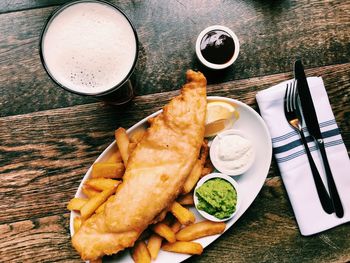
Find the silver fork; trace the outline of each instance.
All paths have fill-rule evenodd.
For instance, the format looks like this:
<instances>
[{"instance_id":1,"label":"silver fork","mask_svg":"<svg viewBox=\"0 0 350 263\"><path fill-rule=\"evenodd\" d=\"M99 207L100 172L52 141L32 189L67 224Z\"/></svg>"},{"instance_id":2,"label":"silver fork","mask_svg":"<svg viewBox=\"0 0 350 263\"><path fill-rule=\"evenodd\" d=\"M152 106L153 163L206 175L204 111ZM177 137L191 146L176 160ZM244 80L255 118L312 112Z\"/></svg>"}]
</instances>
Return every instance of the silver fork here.
<instances>
[{"instance_id":1,"label":"silver fork","mask_svg":"<svg viewBox=\"0 0 350 263\"><path fill-rule=\"evenodd\" d=\"M309 162L315 184L319 199L323 208L326 213L330 214L334 212L333 204L320 176L309 149L302 127L302 119L299 108L298 103L298 96L296 86L296 81L292 81L292 83L287 83L287 86L284 98L284 112L287 120L290 125L297 131L300 136L306 152Z\"/></svg>"}]
</instances>

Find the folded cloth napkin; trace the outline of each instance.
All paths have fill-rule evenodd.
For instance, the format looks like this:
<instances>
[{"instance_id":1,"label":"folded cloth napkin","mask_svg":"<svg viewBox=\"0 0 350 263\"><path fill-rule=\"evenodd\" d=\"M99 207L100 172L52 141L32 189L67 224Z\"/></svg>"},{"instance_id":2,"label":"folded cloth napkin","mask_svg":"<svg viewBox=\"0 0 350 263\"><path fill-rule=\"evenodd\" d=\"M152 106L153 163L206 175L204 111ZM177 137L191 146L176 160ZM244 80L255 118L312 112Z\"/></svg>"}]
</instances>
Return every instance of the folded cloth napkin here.
<instances>
[{"instance_id":1,"label":"folded cloth napkin","mask_svg":"<svg viewBox=\"0 0 350 263\"><path fill-rule=\"evenodd\" d=\"M284 114L284 96L287 83L293 80L289 80L257 93L256 97L260 110L261 114L269 129L272 139L274 154L296 218L301 234L307 236L323 231L344 223L350 221L350 162L347 150L344 144L334 117L323 82L322 77L311 77L307 79L324 140L328 159L344 210L344 218L337 218L335 213L328 215L323 209L319 200L313 179L310 166L302 143L298 134L288 123ZM309 147L314 160L325 185L328 190L327 183L321 156L317 147L308 133L306 128L303 128L307 137Z\"/></svg>"}]
</instances>

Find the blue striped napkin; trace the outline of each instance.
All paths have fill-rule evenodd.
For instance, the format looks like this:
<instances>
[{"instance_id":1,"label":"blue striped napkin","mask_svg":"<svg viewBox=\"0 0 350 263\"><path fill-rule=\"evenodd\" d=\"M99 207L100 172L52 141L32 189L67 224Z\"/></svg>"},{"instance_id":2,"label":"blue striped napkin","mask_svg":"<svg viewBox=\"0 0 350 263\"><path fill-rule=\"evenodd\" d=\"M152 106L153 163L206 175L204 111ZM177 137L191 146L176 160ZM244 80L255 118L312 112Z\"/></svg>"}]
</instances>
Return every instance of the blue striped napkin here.
<instances>
[{"instance_id":1,"label":"blue striped napkin","mask_svg":"<svg viewBox=\"0 0 350 263\"><path fill-rule=\"evenodd\" d=\"M318 233L344 223L350 221L350 162L348 153L343 141L332 111L322 78L320 77L311 77L307 79L315 107L322 134L324 138L327 154L336 185L344 208L344 217L339 220L334 213L330 215L324 212L319 201L308 160L305 151L298 134L288 123L284 114L283 102L286 86L289 80L257 93L256 97L260 110L261 114L269 129L272 139L274 154L296 218L301 234L306 236ZM303 128L305 132L310 150L314 160L326 187L327 183L321 157L317 147L308 133L306 128Z\"/></svg>"}]
</instances>

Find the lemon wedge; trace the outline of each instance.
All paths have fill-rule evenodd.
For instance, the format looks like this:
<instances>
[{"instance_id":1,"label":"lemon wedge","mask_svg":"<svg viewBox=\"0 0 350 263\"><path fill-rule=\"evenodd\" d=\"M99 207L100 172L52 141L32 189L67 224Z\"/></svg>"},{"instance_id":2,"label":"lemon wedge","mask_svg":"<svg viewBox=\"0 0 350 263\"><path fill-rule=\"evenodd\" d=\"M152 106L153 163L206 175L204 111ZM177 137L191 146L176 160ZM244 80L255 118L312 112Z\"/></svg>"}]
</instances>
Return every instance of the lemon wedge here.
<instances>
[{"instance_id":1,"label":"lemon wedge","mask_svg":"<svg viewBox=\"0 0 350 263\"><path fill-rule=\"evenodd\" d=\"M226 128L230 128L233 124L239 117L239 113L235 107L235 106L229 103L221 101L208 102L207 107L205 133L205 137L210 137L215 135Z\"/></svg>"}]
</instances>

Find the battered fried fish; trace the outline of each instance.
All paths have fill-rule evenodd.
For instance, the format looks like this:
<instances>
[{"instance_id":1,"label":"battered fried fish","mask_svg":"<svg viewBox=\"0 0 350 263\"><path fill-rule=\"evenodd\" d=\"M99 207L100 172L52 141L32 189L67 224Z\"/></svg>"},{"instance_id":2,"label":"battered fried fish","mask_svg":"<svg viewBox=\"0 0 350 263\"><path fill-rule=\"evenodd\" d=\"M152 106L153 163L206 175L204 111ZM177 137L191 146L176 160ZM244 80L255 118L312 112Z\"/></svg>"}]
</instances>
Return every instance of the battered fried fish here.
<instances>
[{"instance_id":1,"label":"battered fried fish","mask_svg":"<svg viewBox=\"0 0 350 263\"><path fill-rule=\"evenodd\" d=\"M204 135L204 131L206 107L206 80L203 74L190 70L186 73L187 83L183 87L180 95L171 100L169 104L163 108L163 112L153 119L143 138L129 158L122 184L120 185L114 198L107 202L104 214L95 215L86 221L72 239L73 245L81 255L84 260L94 260L106 254L112 254L132 246L142 232L151 224L156 222L159 214L170 206L181 191L184 183L198 157Z\"/></svg>"}]
</instances>

